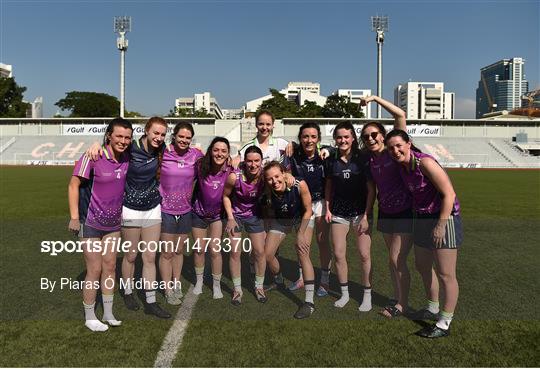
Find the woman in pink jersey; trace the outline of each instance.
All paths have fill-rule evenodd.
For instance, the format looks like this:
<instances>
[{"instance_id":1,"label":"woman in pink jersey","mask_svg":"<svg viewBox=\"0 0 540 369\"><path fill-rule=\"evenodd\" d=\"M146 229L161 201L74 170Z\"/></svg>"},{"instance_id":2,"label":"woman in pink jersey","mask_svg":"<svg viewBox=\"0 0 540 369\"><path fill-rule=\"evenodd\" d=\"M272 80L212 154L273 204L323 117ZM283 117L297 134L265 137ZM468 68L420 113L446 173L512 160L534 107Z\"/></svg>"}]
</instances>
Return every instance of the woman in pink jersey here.
<instances>
[{"instance_id":1,"label":"woman in pink jersey","mask_svg":"<svg viewBox=\"0 0 540 369\"><path fill-rule=\"evenodd\" d=\"M444 170L433 157L415 150L406 132L401 130L393 130L387 134L385 141L388 150L396 162L400 164L400 175L406 186L412 195L414 216L414 243L422 255L421 262L423 269L430 269L434 264L437 276L443 287L444 304L435 325L427 327L417 332L419 336L430 338L443 337L449 335L449 328L457 302L459 291L456 275L457 249L461 245L463 237L460 213L460 206L450 179Z\"/></svg>"},{"instance_id":2,"label":"woman in pink jersey","mask_svg":"<svg viewBox=\"0 0 540 369\"><path fill-rule=\"evenodd\" d=\"M112 311L115 282L116 252L108 243L115 243L120 237L122 206L124 190L129 162L129 155L126 151L130 144L133 130L130 122L122 118L116 118L110 122L106 130L103 147L103 156L95 162L83 155L75 166L68 188L69 207L71 219L68 226L70 230L77 233L82 241L88 241L89 247L84 247L84 256L86 267L86 275L83 287L83 303L85 315L85 324L91 331L105 331L109 328L95 316L95 304L97 289L101 288L104 312L103 320L111 326L118 326L122 323L115 318Z\"/></svg>"},{"instance_id":3,"label":"woman in pink jersey","mask_svg":"<svg viewBox=\"0 0 540 369\"><path fill-rule=\"evenodd\" d=\"M266 261L264 252L265 240L266 235L259 202L264 190L264 180L262 176L262 150L256 146L250 146L245 151L242 168L229 174L223 194L223 205L227 216L226 231L233 241L229 260L231 275L234 286L234 290L231 303L236 306L240 305L243 293L241 286L241 254L243 246L240 241L242 234L242 229L246 231L251 242L255 264L255 294L258 302L266 302L266 297L263 286Z\"/></svg>"},{"instance_id":4,"label":"woman in pink jersey","mask_svg":"<svg viewBox=\"0 0 540 369\"><path fill-rule=\"evenodd\" d=\"M194 194L194 200L192 216L192 231L194 239L194 262L196 277L196 283L192 293L197 294L202 294L205 257L206 250L210 252L212 263L213 289L213 299L223 298L220 284L222 273L221 241L222 231L223 194L225 183L232 169L229 164L230 146L229 141L223 137L215 137L210 144L204 157L198 160L196 167L196 173L197 181Z\"/></svg>"},{"instance_id":5,"label":"woman in pink jersey","mask_svg":"<svg viewBox=\"0 0 540 369\"><path fill-rule=\"evenodd\" d=\"M372 176L377 188L378 209L377 230L383 233L383 237L389 253L389 264L395 299L390 300L389 304L380 312L385 317L390 318L400 315L408 305L408 297L410 286L410 275L407 264L407 257L412 245L412 196L407 190L399 174L399 166L392 158L385 148L384 141L386 130L380 122L371 122L364 125L360 135L362 149L370 153L369 163ZM360 99L363 106L375 101L394 117L394 128L406 130L406 115L403 110L389 102L377 96L370 96Z\"/></svg>"},{"instance_id":6,"label":"woman in pink jersey","mask_svg":"<svg viewBox=\"0 0 540 369\"><path fill-rule=\"evenodd\" d=\"M191 202L195 177L195 164L203 155L200 150L190 147L194 132L192 125L186 122L180 122L173 129L171 140L171 144L167 145L163 154L160 171L161 214L162 218L161 229L161 239L167 247L161 253L159 264L161 278L166 287L165 296L168 303L172 305L179 305L183 296L181 288L180 279L182 269L184 244L188 239L188 234L192 228Z\"/></svg>"}]
</instances>

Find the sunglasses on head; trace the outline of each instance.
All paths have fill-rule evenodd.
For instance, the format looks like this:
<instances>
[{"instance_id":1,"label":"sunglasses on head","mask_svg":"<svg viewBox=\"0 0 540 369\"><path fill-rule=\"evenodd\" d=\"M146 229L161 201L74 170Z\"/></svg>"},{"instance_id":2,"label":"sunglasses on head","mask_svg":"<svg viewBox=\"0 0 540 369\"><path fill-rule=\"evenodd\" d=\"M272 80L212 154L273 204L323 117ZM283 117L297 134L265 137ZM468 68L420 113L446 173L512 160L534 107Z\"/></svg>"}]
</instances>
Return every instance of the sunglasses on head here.
<instances>
[{"instance_id":1,"label":"sunglasses on head","mask_svg":"<svg viewBox=\"0 0 540 369\"><path fill-rule=\"evenodd\" d=\"M369 134L365 134L361 136L363 141L368 141L370 137L371 137L374 141L380 132L372 132Z\"/></svg>"}]
</instances>

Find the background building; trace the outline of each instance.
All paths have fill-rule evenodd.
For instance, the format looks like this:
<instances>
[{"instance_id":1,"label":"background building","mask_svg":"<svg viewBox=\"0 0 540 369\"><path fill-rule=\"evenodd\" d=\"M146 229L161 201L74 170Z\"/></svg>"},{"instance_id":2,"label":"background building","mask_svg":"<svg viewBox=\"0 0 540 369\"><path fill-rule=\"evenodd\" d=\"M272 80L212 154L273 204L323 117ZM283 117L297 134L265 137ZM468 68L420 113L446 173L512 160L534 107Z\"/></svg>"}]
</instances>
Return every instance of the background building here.
<instances>
[{"instance_id":1,"label":"background building","mask_svg":"<svg viewBox=\"0 0 540 369\"><path fill-rule=\"evenodd\" d=\"M340 96L345 96L349 98L352 103L360 104L360 98L372 95L370 89L339 89L332 94ZM371 118L371 103L361 108L365 118Z\"/></svg>"},{"instance_id":2,"label":"background building","mask_svg":"<svg viewBox=\"0 0 540 369\"><path fill-rule=\"evenodd\" d=\"M8 65L6 64L0 63L0 77L9 78L13 77L12 69L12 65Z\"/></svg>"},{"instance_id":3,"label":"background building","mask_svg":"<svg viewBox=\"0 0 540 369\"><path fill-rule=\"evenodd\" d=\"M203 109L208 113L213 115L217 119L223 119L224 117L223 113L216 99L212 97L210 92L205 92L198 94L194 94L194 97L180 97L175 100L175 107L178 109L190 109L194 113Z\"/></svg>"},{"instance_id":4,"label":"background building","mask_svg":"<svg viewBox=\"0 0 540 369\"><path fill-rule=\"evenodd\" d=\"M521 97L528 92L528 83L525 79L524 66L524 59L517 57L510 59L504 59L480 69L480 78L476 92L476 118L480 118L485 114L506 110L511 111L521 107Z\"/></svg>"},{"instance_id":5,"label":"background building","mask_svg":"<svg viewBox=\"0 0 540 369\"><path fill-rule=\"evenodd\" d=\"M394 103L405 111L408 119L454 119L455 107L455 94L452 92L444 92L444 83L440 82L407 82L396 87L394 91Z\"/></svg>"},{"instance_id":6,"label":"background building","mask_svg":"<svg viewBox=\"0 0 540 369\"><path fill-rule=\"evenodd\" d=\"M37 97L31 105L31 118L43 118L43 97Z\"/></svg>"},{"instance_id":7,"label":"background building","mask_svg":"<svg viewBox=\"0 0 540 369\"><path fill-rule=\"evenodd\" d=\"M244 117L243 110L241 109L222 109L223 117L223 119L241 119Z\"/></svg>"}]
</instances>

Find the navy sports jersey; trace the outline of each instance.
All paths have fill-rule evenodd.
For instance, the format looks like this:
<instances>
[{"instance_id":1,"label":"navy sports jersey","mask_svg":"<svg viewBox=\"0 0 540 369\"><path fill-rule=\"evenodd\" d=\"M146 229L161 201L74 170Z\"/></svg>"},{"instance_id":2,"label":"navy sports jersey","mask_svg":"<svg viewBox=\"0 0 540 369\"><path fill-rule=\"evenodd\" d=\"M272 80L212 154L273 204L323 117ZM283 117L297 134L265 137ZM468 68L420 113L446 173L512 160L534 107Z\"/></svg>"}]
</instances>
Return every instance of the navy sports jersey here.
<instances>
[{"instance_id":1,"label":"navy sports jersey","mask_svg":"<svg viewBox=\"0 0 540 369\"><path fill-rule=\"evenodd\" d=\"M318 201L324 198L324 190L325 178L324 163L317 152L314 157L310 159L302 152L298 152L302 150L300 146L298 146L295 154L291 157L285 156L283 164L289 170L290 170L293 176L306 181L311 195L312 201Z\"/></svg>"},{"instance_id":2,"label":"navy sports jersey","mask_svg":"<svg viewBox=\"0 0 540 369\"><path fill-rule=\"evenodd\" d=\"M276 220L280 223L288 225L292 225L301 218L305 210L304 209L299 189L300 181L296 180L294 184L291 188L287 188L281 196L278 196L272 189L270 199L265 201L270 204L274 213Z\"/></svg>"},{"instance_id":3,"label":"navy sports jersey","mask_svg":"<svg viewBox=\"0 0 540 369\"><path fill-rule=\"evenodd\" d=\"M367 197L367 181L371 179L368 157L360 153L352 154L349 162L344 162L339 156L339 151L336 149L336 153L326 160L325 171L327 179L332 181L332 206L331 211L333 215L346 218L355 217L365 212L366 201Z\"/></svg>"},{"instance_id":4,"label":"navy sports jersey","mask_svg":"<svg viewBox=\"0 0 540 369\"><path fill-rule=\"evenodd\" d=\"M130 153L131 157L127 174L124 201L123 205L130 209L142 211L150 210L160 204L161 200L161 196L159 190L159 182L156 177L159 164L158 156L160 151L147 152L144 148L142 141L143 137L133 142L132 141Z\"/></svg>"}]
</instances>

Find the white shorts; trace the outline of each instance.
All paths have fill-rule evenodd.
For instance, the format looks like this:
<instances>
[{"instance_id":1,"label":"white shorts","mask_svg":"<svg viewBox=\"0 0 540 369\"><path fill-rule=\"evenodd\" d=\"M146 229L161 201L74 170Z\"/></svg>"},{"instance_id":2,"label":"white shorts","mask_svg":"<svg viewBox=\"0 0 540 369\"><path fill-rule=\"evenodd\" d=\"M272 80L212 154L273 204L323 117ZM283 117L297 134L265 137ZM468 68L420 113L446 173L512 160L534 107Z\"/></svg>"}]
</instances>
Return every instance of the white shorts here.
<instances>
[{"instance_id":1,"label":"white shorts","mask_svg":"<svg viewBox=\"0 0 540 369\"><path fill-rule=\"evenodd\" d=\"M312 202L312 215L311 219L313 219L313 220L318 217L324 216L326 212L326 203L324 199L323 199Z\"/></svg>"},{"instance_id":2,"label":"white shorts","mask_svg":"<svg viewBox=\"0 0 540 369\"><path fill-rule=\"evenodd\" d=\"M352 224L352 225L357 226L359 225L362 218L362 216L360 215L353 217L341 217L333 215L332 216L331 223L341 224L349 226ZM371 214L368 217L368 222L371 228L373 222L373 218Z\"/></svg>"},{"instance_id":3,"label":"white shorts","mask_svg":"<svg viewBox=\"0 0 540 369\"><path fill-rule=\"evenodd\" d=\"M149 210L143 211L136 210L128 208L124 206L122 208L122 227L132 227L147 228L157 224L161 224L161 207L159 203L155 208Z\"/></svg>"}]
</instances>

